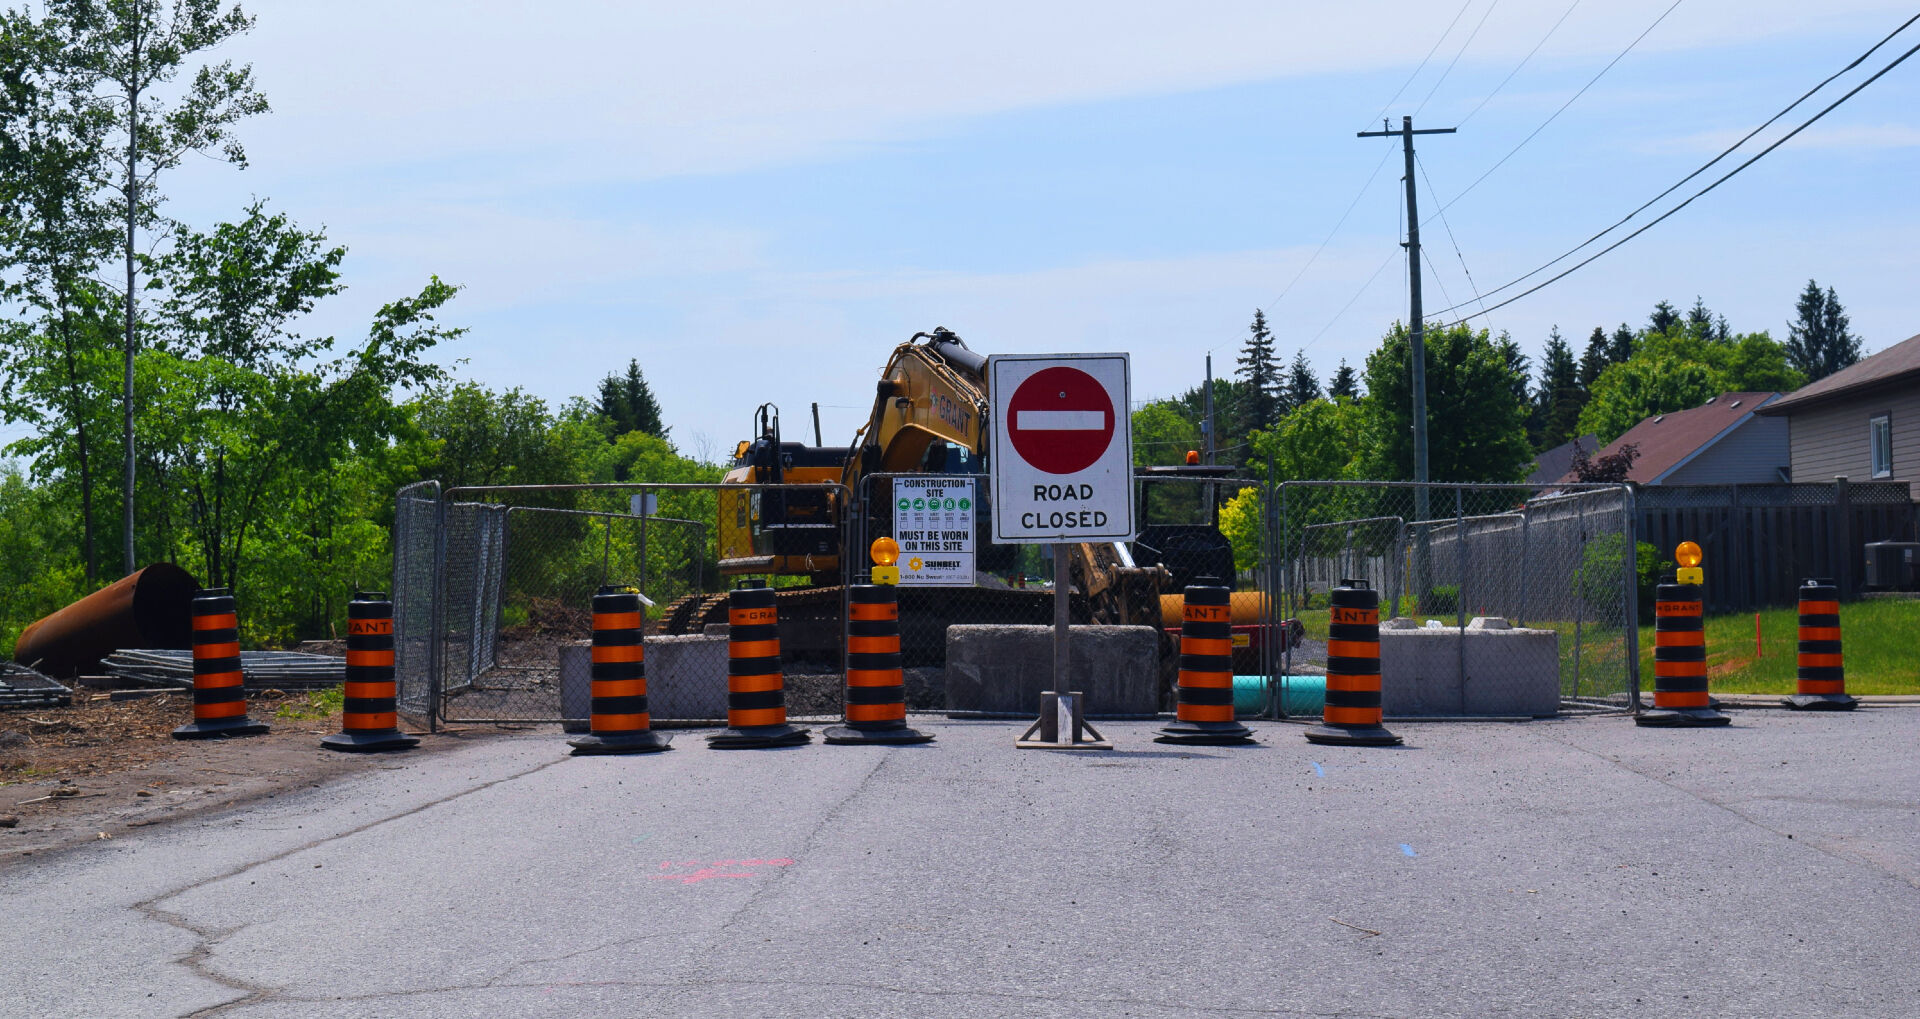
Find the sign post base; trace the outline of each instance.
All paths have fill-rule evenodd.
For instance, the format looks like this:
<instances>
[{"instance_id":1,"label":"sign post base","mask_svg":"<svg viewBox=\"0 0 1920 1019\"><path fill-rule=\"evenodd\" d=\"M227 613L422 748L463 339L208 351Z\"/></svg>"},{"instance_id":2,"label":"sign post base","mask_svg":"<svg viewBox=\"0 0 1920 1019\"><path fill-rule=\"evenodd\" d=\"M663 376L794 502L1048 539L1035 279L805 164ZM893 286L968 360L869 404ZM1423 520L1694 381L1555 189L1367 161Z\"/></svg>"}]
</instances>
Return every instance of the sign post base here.
<instances>
[{"instance_id":1,"label":"sign post base","mask_svg":"<svg viewBox=\"0 0 1920 1019\"><path fill-rule=\"evenodd\" d=\"M1042 691L1039 717L1015 743L1018 749L1112 750L1113 744L1102 736L1084 717L1083 695L1078 692Z\"/></svg>"}]
</instances>

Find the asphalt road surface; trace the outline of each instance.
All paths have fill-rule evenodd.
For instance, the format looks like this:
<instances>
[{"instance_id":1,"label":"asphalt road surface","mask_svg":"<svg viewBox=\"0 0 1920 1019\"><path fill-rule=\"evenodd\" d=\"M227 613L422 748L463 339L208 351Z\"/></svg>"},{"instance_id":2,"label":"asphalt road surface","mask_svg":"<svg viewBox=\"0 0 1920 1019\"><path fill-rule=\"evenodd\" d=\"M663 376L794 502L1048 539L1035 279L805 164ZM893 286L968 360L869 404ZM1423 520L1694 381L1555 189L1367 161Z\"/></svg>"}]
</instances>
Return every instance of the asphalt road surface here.
<instances>
[{"instance_id":1,"label":"asphalt road surface","mask_svg":"<svg viewBox=\"0 0 1920 1019\"><path fill-rule=\"evenodd\" d=\"M921 721L940 741L920 748L832 747L721 753L682 731L671 754L571 759L557 732L495 738L233 810L9 864L0 873L0 1014L26 1016L1192 1016L1916 1016L1920 999L1920 708L1887 708L1830 716L1747 710L1726 730L1642 730L1619 716L1517 724L1404 724L1405 749L1316 748L1292 724L1260 723L1261 746L1182 749L1150 743L1152 723L1108 724L1115 753L1014 750L1015 724Z\"/></svg>"}]
</instances>

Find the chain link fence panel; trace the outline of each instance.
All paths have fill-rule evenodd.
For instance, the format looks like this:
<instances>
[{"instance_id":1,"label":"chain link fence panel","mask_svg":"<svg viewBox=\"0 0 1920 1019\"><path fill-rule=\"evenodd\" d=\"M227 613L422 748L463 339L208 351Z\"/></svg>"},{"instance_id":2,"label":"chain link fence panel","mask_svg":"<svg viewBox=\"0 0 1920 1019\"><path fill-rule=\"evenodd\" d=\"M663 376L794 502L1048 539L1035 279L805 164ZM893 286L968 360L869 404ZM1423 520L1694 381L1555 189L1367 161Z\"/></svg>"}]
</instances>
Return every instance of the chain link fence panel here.
<instances>
[{"instance_id":1,"label":"chain link fence panel","mask_svg":"<svg viewBox=\"0 0 1920 1019\"><path fill-rule=\"evenodd\" d=\"M403 487L396 493L393 532L393 575L391 595L394 605L395 661L398 710L416 721L429 719L432 713L432 684L437 646L435 621L436 585L439 572L436 556L439 533L440 483L428 481Z\"/></svg>"},{"instance_id":2,"label":"chain link fence panel","mask_svg":"<svg viewBox=\"0 0 1920 1019\"><path fill-rule=\"evenodd\" d=\"M839 700L844 624L844 588L808 583L830 575L846 531L833 517L847 495L838 485L635 484L455 488L436 501L437 487L412 486L401 493L396 539L396 611L405 629L402 701L437 723L560 723L579 728L590 713L591 596L603 585L632 586L641 592L646 606L650 697L656 724L715 723L726 716L726 591L737 581L757 577L780 591L782 649L790 676L810 678L808 694L817 701ZM817 575L776 575L754 559L751 535L762 522L803 569L818 566ZM436 545L433 570L422 570L422 549Z\"/></svg>"},{"instance_id":3,"label":"chain link fence panel","mask_svg":"<svg viewBox=\"0 0 1920 1019\"><path fill-rule=\"evenodd\" d=\"M1624 486L1425 485L1372 482L1288 482L1271 489L1268 546L1276 555L1281 616L1302 628L1303 639L1287 643L1274 673L1273 713L1287 716L1317 714L1323 704L1329 591L1347 581L1363 582L1380 593L1382 626L1383 706L1389 717L1545 716L1572 705L1633 708L1638 689L1639 578L1636 573L1633 492Z\"/></svg>"}]
</instances>

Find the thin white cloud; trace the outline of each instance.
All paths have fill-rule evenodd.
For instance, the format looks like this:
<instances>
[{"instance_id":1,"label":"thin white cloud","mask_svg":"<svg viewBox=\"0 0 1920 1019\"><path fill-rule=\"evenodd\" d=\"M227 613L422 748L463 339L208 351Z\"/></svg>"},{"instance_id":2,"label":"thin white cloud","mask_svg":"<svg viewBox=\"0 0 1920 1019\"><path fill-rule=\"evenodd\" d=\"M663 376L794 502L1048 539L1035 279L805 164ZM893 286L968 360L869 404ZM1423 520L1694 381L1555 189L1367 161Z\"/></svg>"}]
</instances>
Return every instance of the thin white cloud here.
<instances>
[{"instance_id":1,"label":"thin white cloud","mask_svg":"<svg viewBox=\"0 0 1920 1019\"><path fill-rule=\"evenodd\" d=\"M247 132L259 159L338 168L540 152L546 176L636 180L782 163L913 135L940 121L1053 104L1166 93L1248 81L1413 66L1447 25L1452 6L1421 2L1323 3L1217 0L1171 5L1158 0L979 0L966 4L888 4L848 0L795 4L744 1L532 4L512 0L342 0L258 6L259 26L228 49L253 62L278 112ZM1833 0L1817 7L1780 0L1697 0L1678 11L1641 45L1646 52L1682 50L1878 22L1871 13L1897 9L1889 0ZM1539 66L1610 55L1652 20L1667 0L1617 0L1578 9L1539 58ZM1504 5L1489 18L1465 60L1503 66L1526 52L1559 14L1558 4Z\"/></svg>"}]
</instances>

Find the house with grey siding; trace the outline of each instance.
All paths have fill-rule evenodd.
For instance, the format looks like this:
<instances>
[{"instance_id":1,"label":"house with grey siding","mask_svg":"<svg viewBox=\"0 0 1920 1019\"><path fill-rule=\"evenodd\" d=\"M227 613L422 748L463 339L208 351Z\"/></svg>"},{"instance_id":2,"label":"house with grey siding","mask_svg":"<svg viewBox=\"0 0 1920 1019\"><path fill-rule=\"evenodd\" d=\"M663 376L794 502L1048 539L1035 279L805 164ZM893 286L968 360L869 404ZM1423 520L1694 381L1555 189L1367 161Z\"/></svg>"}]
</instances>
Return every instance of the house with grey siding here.
<instances>
[{"instance_id":1,"label":"house with grey siding","mask_svg":"<svg viewBox=\"0 0 1920 1019\"><path fill-rule=\"evenodd\" d=\"M1650 416L1592 455L1595 459L1616 453L1630 444L1638 451L1627 480L1641 485L1712 485L1778 483L1788 479L1788 431L1785 420L1761 416L1762 409L1783 398L1775 392L1724 393L1708 399L1701 406ZM1570 468L1559 480L1562 484L1578 481Z\"/></svg>"},{"instance_id":2,"label":"house with grey siding","mask_svg":"<svg viewBox=\"0 0 1920 1019\"><path fill-rule=\"evenodd\" d=\"M1798 482L1824 482L1843 475L1854 481L1887 480L1908 482L1910 492L1920 499L1920 336L1912 337L1768 404L1759 414L1784 422L1788 430L1791 480Z\"/></svg>"}]
</instances>

